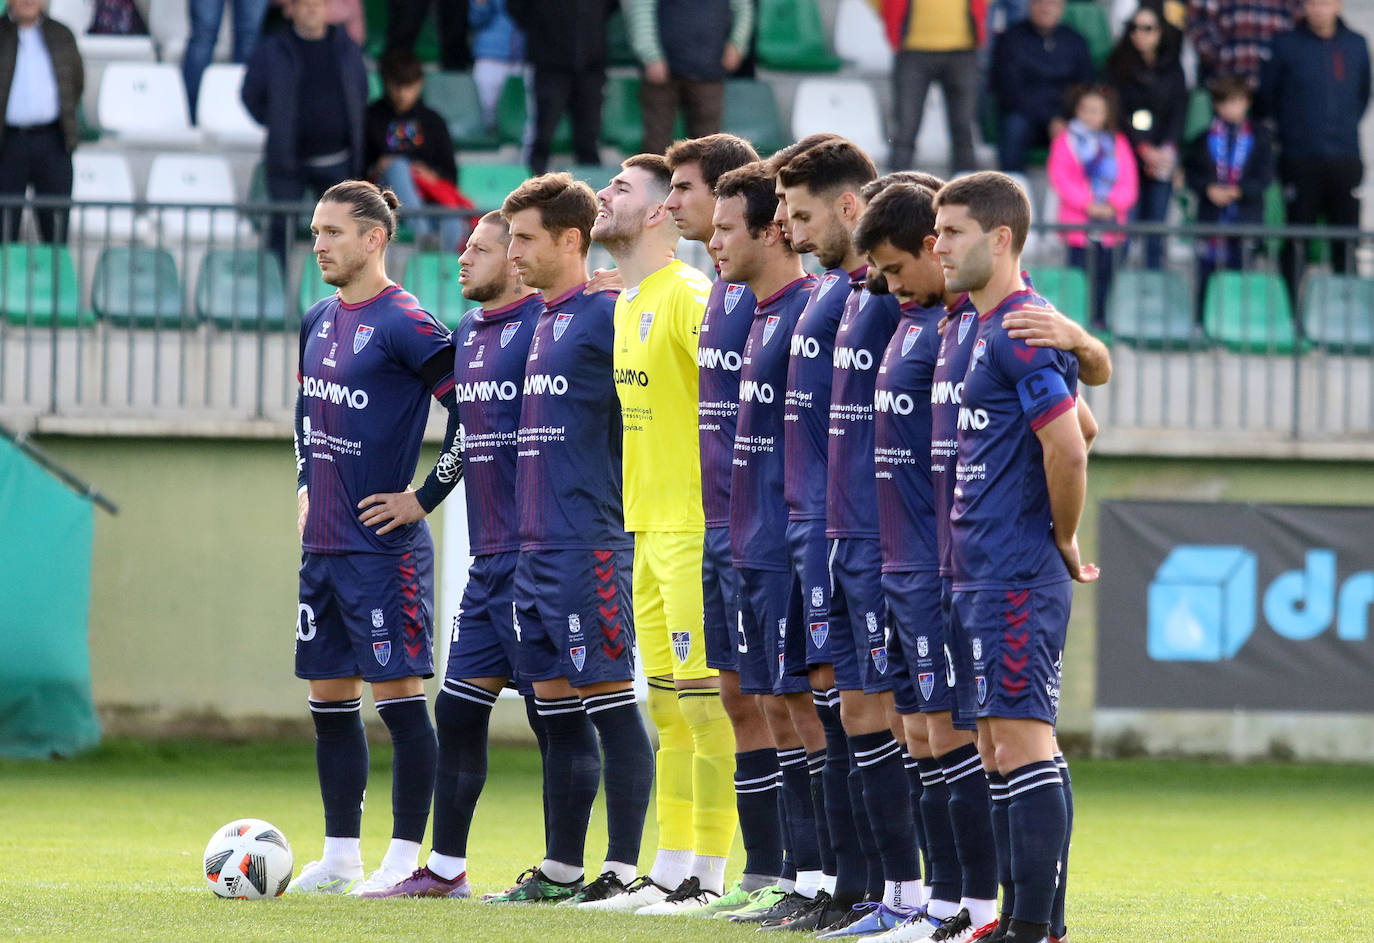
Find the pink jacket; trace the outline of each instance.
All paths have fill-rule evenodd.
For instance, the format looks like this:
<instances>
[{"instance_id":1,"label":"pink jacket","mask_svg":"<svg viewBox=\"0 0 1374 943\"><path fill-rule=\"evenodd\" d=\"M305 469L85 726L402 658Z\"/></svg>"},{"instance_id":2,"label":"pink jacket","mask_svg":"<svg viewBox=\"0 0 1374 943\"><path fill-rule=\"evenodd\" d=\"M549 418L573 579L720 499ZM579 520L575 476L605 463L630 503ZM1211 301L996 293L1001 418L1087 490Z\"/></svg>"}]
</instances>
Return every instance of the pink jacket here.
<instances>
[{"instance_id":1,"label":"pink jacket","mask_svg":"<svg viewBox=\"0 0 1374 943\"><path fill-rule=\"evenodd\" d=\"M1069 133L1065 131L1060 133L1051 144L1047 167L1049 181L1059 198L1059 224L1085 223L1088 219L1087 208L1094 200L1085 171L1069 140ZM1107 200L1116 211L1116 221L1123 224L1138 198L1138 180L1135 156L1127 138L1120 132L1114 135L1118 176ZM1087 243L1086 233L1078 231L1061 234L1069 246L1082 247ZM1109 246L1119 245L1126 239L1122 233L1103 233L1102 244Z\"/></svg>"}]
</instances>

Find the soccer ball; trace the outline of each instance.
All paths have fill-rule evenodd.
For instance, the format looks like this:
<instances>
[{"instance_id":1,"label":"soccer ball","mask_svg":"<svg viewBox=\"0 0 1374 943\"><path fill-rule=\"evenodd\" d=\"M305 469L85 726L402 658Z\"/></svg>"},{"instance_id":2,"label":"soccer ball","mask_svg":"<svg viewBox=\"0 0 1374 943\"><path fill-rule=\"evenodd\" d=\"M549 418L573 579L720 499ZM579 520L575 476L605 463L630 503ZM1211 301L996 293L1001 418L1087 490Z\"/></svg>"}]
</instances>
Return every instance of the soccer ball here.
<instances>
[{"instance_id":1,"label":"soccer ball","mask_svg":"<svg viewBox=\"0 0 1374 943\"><path fill-rule=\"evenodd\" d=\"M279 896L285 891L293 873L293 856L289 844L281 831L265 821L247 818L234 821L216 830L207 844L203 858L205 876L211 890L220 897L239 899L265 899Z\"/></svg>"}]
</instances>

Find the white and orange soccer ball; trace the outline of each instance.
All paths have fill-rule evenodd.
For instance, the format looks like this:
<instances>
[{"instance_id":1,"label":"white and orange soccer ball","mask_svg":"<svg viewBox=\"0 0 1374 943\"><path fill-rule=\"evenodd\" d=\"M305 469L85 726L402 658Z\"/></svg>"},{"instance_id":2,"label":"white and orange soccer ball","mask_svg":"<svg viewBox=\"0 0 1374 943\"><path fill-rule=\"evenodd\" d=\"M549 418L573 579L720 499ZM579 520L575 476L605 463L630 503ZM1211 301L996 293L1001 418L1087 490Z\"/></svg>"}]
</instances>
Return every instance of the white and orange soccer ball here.
<instances>
[{"instance_id":1,"label":"white and orange soccer ball","mask_svg":"<svg viewBox=\"0 0 1374 943\"><path fill-rule=\"evenodd\" d=\"M207 844L203 859L205 876L210 889L220 897L238 899L267 899L279 896L285 891L292 877L294 864L291 848L283 833L273 825L258 819L246 818L234 821L216 830Z\"/></svg>"}]
</instances>

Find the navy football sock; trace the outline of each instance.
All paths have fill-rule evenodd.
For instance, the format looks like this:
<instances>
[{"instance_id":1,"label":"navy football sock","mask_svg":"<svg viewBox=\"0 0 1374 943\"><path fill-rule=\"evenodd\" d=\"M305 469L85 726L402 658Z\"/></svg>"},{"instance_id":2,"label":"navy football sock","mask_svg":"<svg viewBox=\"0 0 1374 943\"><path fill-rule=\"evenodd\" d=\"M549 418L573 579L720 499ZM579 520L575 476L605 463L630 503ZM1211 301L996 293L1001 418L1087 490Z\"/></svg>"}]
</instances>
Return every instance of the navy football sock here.
<instances>
[{"instance_id":1,"label":"navy football sock","mask_svg":"<svg viewBox=\"0 0 1374 943\"><path fill-rule=\"evenodd\" d=\"M608 843L607 860L635 864L638 860L646 814L652 790L655 765L655 756L633 692L628 690L584 698L587 715L595 726L604 756Z\"/></svg>"},{"instance_id":2,"label":"navy football sock","mask_svg":"<svg viewBox=\"0 0 1374 943\"><path fill-rule=\"evenodd\" d=\"M600 758L593 729L578 696L558 699L536 698L536 708L548 742L544 773L547 790L546 857L552 861L581 870L584 859L586 831L600 776Z\"/></svg>"},{"instance_id":3,"label":"navy football sock","mask_svg":"<svg viewBox=\"0 0 1374 943\"><path fill-rule=\"evenodd\" d=\"M931 868L926 875L926 882L931 888L931 898L947 902L958 903L961 897L962 884L959 860L950 817L950 792L939 763L934 758L919 758L917 762L923 785L921 812Z\"/></svg>"},{"instance_id":4,"label":"navy football sock","mask_svg":"<svg viewBox=\"0 0 1374 943\"><path fill-rule=\"evenodd\" d=\"M824 775L826 752L823 750L808 754L806 760L816 841L819 852L819 867L823 874L834 876L836 872L836 866L834 850L830 840L825 801Z\"/></svg>"},{"instance_id":5,"label":"navy football sock","mask_svg":"<svg viewBox=\"0 0 1374 943\"><path fill-rule=\"evenodd\" d=\"M855 831L865 866L864 873L864 900L881 900L883 892L883 863L874 834L864 796L863 778L856 759L852 753L849 760L850 770L846 783L855 826ZM849 741L852 750L852 737Z\"/></svg>"},{"instance_id":6,"label":"navy football sock","mask_svg":"<svg viewBox=\"0 0 1374 943\"><path fill-rule=\"evenodd\" d=\"M360 838L362 806L369 768L369 752L361 716L361 698L340 701L321 701L310 699L309 704L316 733L316 759L325 819L325 835L329 837Z\"/></svg>"},{"instance_id":7,"label":"navy football sock","mask_svg":"<svg viewBox=\"0 0 1374 943\"><path fill-rule=\"evenodd\" d=\"M1056 753L1054 759L1061 775L1066 812L1066 828L1064 846L1061 854L1059 878L1050 921L1050 932L1058 938L1062 938L1067 934L1066 919L1066 894L1069 850L1071 845L1074 813L1072 787L1069 767L1063 753Z\"/></svg>"},{"instance_id":8,"label":"navy football sock","mask_svg":"<svg viewBox=\"0 0 1374 943\"><path fill-rule=\"evenodd\" d=\"M867 864L860 845L849 788L850 761L848 744L839 715L838 692L832 689L826 693L824 704L816 703L826 740L826 761L823 769L824 791L824 806L831 846L834 850L836 883L834 894L836 908L847 907L863 898L867 889Z\"/></svg>"},{"instance_id":9,"label":"navy football sock","mask_svg":"<svg viewBox=\"0 0 1374 943\"><path fill-rule=\"evenodd\" d=\"M1009 802L1008 818L1012 852L1012 876L1016 889L1012 918L1036 925L1048 925L1052 911L1067 823L1062 780L1053 759L1024 765L1007 775Z\"/></svg>"},{"instance_id":10,"label":"navy football sock","mask_svg":"<svg viewBox=\"0 0 1374 943\"><path fill-rule=\"evenodd\" d=\"M914 882L919 880L920 874L911 804L906 799L908 788L901 747L890 730L884 729L876 732L853 735L849 738L875 850L880 863L881 882ZM920 901L909 901L915 907ZM875 889L870 880L870 893ZM879 883L876 888L881 891L883 884Z\"/></svg>"},{"instance_id":11,"label":"navy football sock","mask_svg":"<svg viewBox=\"0 0 1374 943\"><path fill-rule=\"evenodd\" d=\"M783 853L782 836L779 825L780 796L777 752L767 747L735 754L734 784L740 833L746 854L743 870L744 875L775 878L781 874Z\"/></svg>"},{"instance_id":12,"label":"navy football sock","mask_svg":"<svg viewBox=\"0 0 1374 943\"><path fill-rule=\"evenodd\" d=\"M803 747L776 751L781 775L785 832L783 836L788 848L788 860L796 871L822 871L821 851L817 843L816 808L811 789L811 777L807 755Z\"/></svg>"},{"instance_id":13,"label":"navy football sock","mask_svg":"<svg viewBox=\"0 0 1374 943\"><path fill-rule=\"evenodd\" d=\"M531 694L523 697L528 722L535 736L541 759L542 802L545 837L545 848L548 844L549 802L550 783L547 774L548 739L544 724L538 713L535 697Z\"/></svg>"},{"instance_id":14,"label":"navy football sock","mask_svg":"<svg viewBox=\"0 0 1374 943\"><path fill-rule=\"evenodd\" d=\"M903 761L907 777L910 802L913 812L913 826L920 856L921 870L924 884L930 885L931 865L928 843L921 811L921 803L924 791L919 767L915 758L904 752Z\"/></svg>"},{"instance_id":15,"label":"navy football sock","mask_svg":"<svg viewBox=\"0 0 1374 943\"><path fill-rule=\"evenodd\" d=\"M418 695L388 699L376 702L377 710L388 729L393 746L392 781L393 839L418 843L422 842L426 829L435 783L437 752L436 734L430 719L426 695Z\"/></svg>"},{"instance_id":16,"label":"navy football sock","mask_svg":"<svg viewBox=\"0 0 1374 943\"><path fill-rule=\"evenodd\" d=\"M1012 845L1010 836L1008 812L1009 808L1007 779L999 773L988 770L990 806L990 815L996 849L998 882L1001 888L1000 914L1009 918L1015 903L1015 888L1012 875L1011 854Z\"/></svg>"},{"instance_id":17,"label":"navy football sock","mask_svg":"<svg viewBox=\"0 0 1374 943\"><path fill-rule=\"evenodd\" d=\"M436 699L435 710L438 744L432 846L439 854L452 857L467 857L467 841L475 808L486 781L488 765L487 743L490 714L498 695L461 680L446 680Z\"/></svg>"},{"instance_id":18,"label":"navy football sock","mask_svg":"<svg viewBox=\"0 0 1374 943\"><path fill-rule=\"evenodd\" d=\"M996 843L993 836L988 781L975 745L967 744L938 758L949 792L949 812L962 878L962 897L979 900L995 900L998 888Z\"/></svg>"}]
</instances>

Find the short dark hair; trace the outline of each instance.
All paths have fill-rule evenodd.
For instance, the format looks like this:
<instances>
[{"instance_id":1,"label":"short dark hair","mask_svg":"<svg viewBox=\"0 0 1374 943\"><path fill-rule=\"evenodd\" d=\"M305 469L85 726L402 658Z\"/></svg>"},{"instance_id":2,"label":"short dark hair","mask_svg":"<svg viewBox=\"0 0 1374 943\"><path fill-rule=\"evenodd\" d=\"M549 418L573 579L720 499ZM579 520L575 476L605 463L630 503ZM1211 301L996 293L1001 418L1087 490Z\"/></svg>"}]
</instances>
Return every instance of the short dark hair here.
<instances>
[{"instance_id":1,"label":"short dark hair","mask_svg":"<svg viewBox=\"0 0 1374 943\"><path fill-rule=\"evenodd\" d=\"M778 177L785 188L804 186L814 194L831 194L843 189L851 189L857 194L864 185L877 177L876 167L870 157L850 141L842 139L823 143L801 153L779 170Z\"/></svg>"},{"instance_id":2,"label":"short dark hair","mask_svg":"<svg viewBox=\"0 0 1374 943\"><path fill-rule=\"evenodd\" d=\"M725 173L716 183L716 199L742 197L745 202L744 218L751 236L756 238L773 220L778 204L773 175L768 172L764 162L756 161Z\"/></svg>"},{"instance_id":3,"label":"short dark hair","mask_svg":"<svg viewBox=\"0 0 1374 943\"><path fill-rule=\"evenodd\" d=\"M859 193L866 202L871 202L875 197L889 187L895 184L909 184L924 187L934 193L944 186L945 181L933 175L917 171L903 170L889 173L864 185Z\"/></svg>"},{"instance_id":4,"label":"short dark hair","mask_svg":"<svg viewBox=\"0 0 1374 943\"><path fill-rule=\"evenodd\" d=\"M389 188L382 188L369 181L352 179L342 181L328 188L322 195L319 201L341 204L349 207L351 216L359 225L359 233L374 226L383 228L388 243L394 236L396 229L396 210L402 204Z\"/></svg>"},{"instance_id":5,"label":"short dark hair","mask_svg":"<svg viewBox=\"0 0 1374 943\"><path fill-rule=\"evenodd\" d=\"M1249 100L1253 100L1253 91L1247 79L1242 76L1225 74L1216 76L1207 83L1207 88L1213 104L1219 104L1232 98L1243 97Z\"/></svg>"},{"instance_id":6,"label":"short dark hair","mask_svg":"<svg viewBox=\"0 0 1374 943\"><path fill-rule=\"evenodd\" d=\"M822 132L809 135L774 152L766 161L772 174L776 176L777 172L794 158L805 151L824 143L844 139L841 135L831 132Z\"/></svg>"},{"instance_id":7,"label":"short dark hair","mask_svg":"<svg viewBox=\"0 0 1374 943\"><path fill-rule=\"evenodd\" d=\"M1079 104L1085 97L1096 96L1102 98L1107 108L1107 116L1104 128L1109 131L1114 131L1118 128L1119 97L1115 89L1108 85L1102 84L1085 84L1073 87L1068 93L1068 105L1070 114L1075 113Z\"/></svg>"},{"instance_id":8,"label":"short dark hair","mask_svg":"<svg viewBox=\"0 0 1374 943\"><path fill-rule=\"evenodd\" d=\"M409 85L423 80L424 76L421 61L412 51L401 49L390 49L383 53L378 64L380 76L384 84L395 85Z\"/></svg>"},{"instance_id":9,"label":"short dark hair","mask_svg":"<svg viewBox=\"0 0 1374 943\"><path fill-rule=\"evenodd\" d=\"M935 235L934 190L904 182L891 184L874 197L860 217L853 235L854 246L857 252L867 255L885 241L897 249L918 257L923 250L925 237Z\"/></svg>"},{"instance_id":10,"label":"short dark hair","mask_svg":"<svg viewBox=\"0 0 1374 943\"><path fill-rule=\"evenodd\" d=\"M541 225L555 238L568 229L578 229L580 237L580 251L584 257L588 252L590 245L590 233L598 208L596 196L587 184L573 178L568 172L548 173L528 179L508 195L503 202L500 213L508 223L513 214L529 208L539 209Z\"/></svg>"},{"instance_id":11,"label":"short dark hair","mask_svg":"<svg viewBox=\"0 0 1374 943\"><path fill-rule=\"evenodd\" d=\"M510 235L509 224L501 210L494 210L486 213L479 219L477 225L486 224L490 224L496 226L500 233L500 238L503 243L509 244L510 240Z\"/></svg>"},{"instance_id":12,"label":"short dark hair","mask_svg":"<svg viewBox=\"0 0 1374 943\"><path fill-rule=\"evenodd\" d=\"M665 199L671 187L671 171L664 156L658 154L643 153L627 157L621 164L622 169L638 168L645 170L651 174L660 193L660 199Z\"/></svg>"},{"instance_id":13,"label":"short dark hair","mask_svg":"<svg viewBox=\"0 0 1374 943\"><path fill-rule=\"evenodd\" d=\"M967 206L970 215L986 233L1000 226L1009 226L1012 236L1012 249L1018 253L1023 249L1030 226L1030 206L1025 191L1012 177L998 171L981 171L950 181L935 195L935 210L947 205Z\"/></svg>"},{"instance_id":14,"label":"short dark hair","mask_svg":"<svg viewBox=\"0 0 1374 943\"><path fill-rule=\"evenodd\" d=\"M720 175L760 159L752 144L738 136L726 133L717 133L697 138L679 141L670 146L664 155L670 173L685 165L698 164L704 182L709 189L715 190Z\"/></svg>"}]
</instances>

